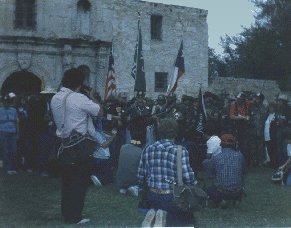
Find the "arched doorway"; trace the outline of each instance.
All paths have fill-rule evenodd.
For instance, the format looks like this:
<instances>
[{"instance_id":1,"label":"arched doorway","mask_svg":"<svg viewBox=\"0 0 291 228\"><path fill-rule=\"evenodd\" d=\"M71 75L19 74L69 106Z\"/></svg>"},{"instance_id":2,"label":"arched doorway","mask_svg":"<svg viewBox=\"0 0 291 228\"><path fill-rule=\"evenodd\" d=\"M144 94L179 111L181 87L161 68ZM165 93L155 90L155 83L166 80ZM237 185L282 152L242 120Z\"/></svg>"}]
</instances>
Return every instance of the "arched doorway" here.
<instances>
[{"instance_id":1,"label":"arched doorway","mask_svg":"<svg viewBox=\"0 0 291 228\"><path fill-rule=\"evenodd\" d=\"M10 92L13 92L18 95L25 95L36 94L40 92L41 91L42 81L36 76L32 73L27 71L20 71L12 74L6 79L2 85L1 90L1 95L5 95Z\"/></svg>"}]
</instances>

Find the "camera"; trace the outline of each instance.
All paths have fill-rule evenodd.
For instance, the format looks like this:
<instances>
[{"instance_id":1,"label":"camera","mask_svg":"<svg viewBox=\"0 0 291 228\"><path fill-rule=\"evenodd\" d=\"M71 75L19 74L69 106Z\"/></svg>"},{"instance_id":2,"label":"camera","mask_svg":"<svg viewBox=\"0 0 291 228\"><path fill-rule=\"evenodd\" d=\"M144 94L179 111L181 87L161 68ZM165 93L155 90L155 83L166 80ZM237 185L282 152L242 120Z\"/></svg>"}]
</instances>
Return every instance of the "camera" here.
<instances>
[{"instance_id":1,"label":"camera","mask_svg":"<svg viewBox=\"0 0 291 228\"><path fill-rule=\"evenodd\" d=\"M89 98L90 98L90 94L93 89L93 88L90 87L86 85L82 85L81 90L80 88L80 93L81 93Z\"/></svg>"}]
</instances>

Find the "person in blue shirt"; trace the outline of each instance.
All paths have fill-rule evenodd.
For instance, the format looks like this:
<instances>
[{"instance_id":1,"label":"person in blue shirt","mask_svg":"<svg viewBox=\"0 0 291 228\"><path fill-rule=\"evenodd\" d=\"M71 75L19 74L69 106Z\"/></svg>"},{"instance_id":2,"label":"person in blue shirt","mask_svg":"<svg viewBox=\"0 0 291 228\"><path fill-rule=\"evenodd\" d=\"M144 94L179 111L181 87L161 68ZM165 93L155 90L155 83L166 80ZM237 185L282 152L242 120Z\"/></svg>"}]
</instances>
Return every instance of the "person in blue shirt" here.
<instances>
[{"instance_id":1,"label":"person in blue shirt","mask_svg":"<svg viewBox=\"0 0 291 228\"><path fill-rule=\"evenodd\" d=\"M18 121L17 112L15 108L13 106L13 100L15 96L14 92L7 95L2 98L3 105L0 109L0 144L3 149L2 148L3 154L3 167L5 172L9 175L17 174L15 161L16 157L17 143Z\"/></svg>"},{"instance_id":2,"label":"person in blue shirt","mask_svg":"<svg viewBox=\"0 0 291 228\"><path fill-rule=\"evenodd\" d=\"M213 155L208 161L203 163L205 168L206 168L210 178L213 178L215 184L209 187L208 187L206 191L210 199L217 205L221 204L222 209L227 206L226 200L230 199L234 200L238 199L242 196L243 192L243 186L244 182L243 178L245 171L245 162L243 154L235 149L236 139L233 135L229 134L225 134L221 136L221 144L222 150L220 153Z\"/></svg>"},{"instance_id":3,"label":"person in blue shirt","mask_svg":"<svg viewBox=\"0 0 291 228\"><path fill-rule=\"evenodd\" d=\"M113 130L109 129L108 130L108 126L104 125L102 127L103 130L97 128L95 137L97 144L97 146L93 154L93 161L92 174L90 177L95 186L100 186L109 184L113 182L113 175L111 167L111 163L110 156L111 156L109 148L110 144L112 143L116 136L117 131L114 128Z\"/></svg>"}]
</instances>

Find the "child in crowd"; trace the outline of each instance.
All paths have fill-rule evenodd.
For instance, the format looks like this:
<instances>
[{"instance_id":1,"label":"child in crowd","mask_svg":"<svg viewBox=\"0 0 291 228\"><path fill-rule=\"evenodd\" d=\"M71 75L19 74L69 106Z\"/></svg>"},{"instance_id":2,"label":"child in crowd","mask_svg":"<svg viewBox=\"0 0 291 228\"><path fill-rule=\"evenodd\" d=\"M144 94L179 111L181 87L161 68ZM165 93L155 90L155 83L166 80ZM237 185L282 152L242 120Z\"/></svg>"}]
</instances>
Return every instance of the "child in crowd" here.
<instances>
[{"instance_id":1,"label":"child in crowd","mask_svg":"<svg viewBox=\"0 0 291 228\"><path fill-rule=\"evenodd\" d=\"M105 185L109 184L113 182L113 176L111 166L109 145L112 143L116 136L117 131L114 129L112 130L109 125L103 125L102 128L96 128L96 140L98 145L93 155L94 159L94 163L93 165L91 179L93 183L97 186Z\"/></svg>"}]
</instances>

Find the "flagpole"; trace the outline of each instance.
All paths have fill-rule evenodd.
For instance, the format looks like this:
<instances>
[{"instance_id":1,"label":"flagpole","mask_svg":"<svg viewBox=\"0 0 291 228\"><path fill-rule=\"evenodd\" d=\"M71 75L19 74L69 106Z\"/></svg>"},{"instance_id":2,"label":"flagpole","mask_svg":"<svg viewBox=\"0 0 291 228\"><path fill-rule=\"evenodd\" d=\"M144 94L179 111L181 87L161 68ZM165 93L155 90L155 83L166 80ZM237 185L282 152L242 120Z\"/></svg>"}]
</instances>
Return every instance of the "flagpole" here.
<instances>
[{"instance_id":1,"label":"flagpole","mask_svg":"<svg viewBox=\"0 0 291 228\"><path fill-rule=\"evenodd\" d=\"M137 40L137 44L139 44L140 38L140 21L141 15L139 11L137 12L138 16L138 34L137 38L138 36ZM137 58L136 64L136 68L138 71L138 62L139 62ZM135 85L136 83L137 77L137 73L135 79ZM134 90L134 97L136 97L135 91L135 87ZM138 58L138 53L137 55ZM138 52L138 48L137 51Z\"/></svg>"}]
</instances>

